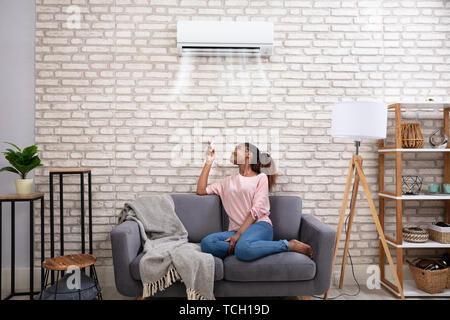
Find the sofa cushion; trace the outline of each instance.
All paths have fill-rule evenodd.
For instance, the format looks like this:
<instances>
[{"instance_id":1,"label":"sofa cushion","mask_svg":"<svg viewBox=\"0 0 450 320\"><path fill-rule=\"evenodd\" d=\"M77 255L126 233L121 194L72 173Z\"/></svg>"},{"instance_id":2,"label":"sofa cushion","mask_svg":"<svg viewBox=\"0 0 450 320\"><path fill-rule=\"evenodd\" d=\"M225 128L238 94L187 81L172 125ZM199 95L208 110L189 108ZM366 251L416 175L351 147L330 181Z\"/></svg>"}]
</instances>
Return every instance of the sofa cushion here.
<instances>
[{"instance_id":1,"label":"sofa cushion","mask_svg":"<svg viewBox=\"0 0 450 320\"><path fill-rule=\"evenodd\" d=\"M171 194L173 200L175 205L175 211L186 229L188 233L188 238L189 242L200 243L204 237L212 233L221 232L222 230L222 225L221 204L220 197L216 195L204 195L202 196L194 194Z\"/></svg>"},{"instance_id":2,"label":"sofa cushion","mask_svg":"<svg viewBox=\"0 0 450 320\"><path fill-rule=\"evenodd\" d=\"M269 216L273 225L273 240L276 241L282 239L290 240L291 239L298 239L300 227L302 207L302 202L300 197L296 196L285 196L280 195L276 196L269 196L270 206L270 214Z\"/></svg>"},{"instance_id":3,"label":"sofa cushion","mask_svg":"<svg viewBox=\"0 0 450 320\"><path fill-rule=\"evenodd\" d=\"M139 264L142 257L143 257L143 253L142 252L131 262L130 266L130 270L132 278L139 281L141 280L139 268ZM214 281L218 281L223 279L224 273L223 265L223 261L221 258L215 257L214 258L215 268Z\"/></svg>"},{"instance_id":4,"label":"sofa cushion","mask_svg":"<svg viewBox=\"0 0 450 320\"><path fill-rule=\"evenodd\" d=\"M243 282L258 281L297 281L310 280L314 278L316 273L316 263L305 255L294 252L280 252L253 261L247 262L238 260L235 255L228 256L224 260L224 279L230 281L239 281Z\"/></svg>"}]
</instances>

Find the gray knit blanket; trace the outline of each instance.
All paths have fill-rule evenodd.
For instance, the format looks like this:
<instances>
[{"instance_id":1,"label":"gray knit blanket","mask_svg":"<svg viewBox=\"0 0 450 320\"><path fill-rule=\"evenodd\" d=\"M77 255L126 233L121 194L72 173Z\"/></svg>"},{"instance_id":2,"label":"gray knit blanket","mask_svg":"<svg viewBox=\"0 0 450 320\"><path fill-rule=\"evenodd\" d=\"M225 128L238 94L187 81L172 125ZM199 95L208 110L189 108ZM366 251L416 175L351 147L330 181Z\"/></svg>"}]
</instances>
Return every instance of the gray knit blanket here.
<instances>
[{"instance_id":1,"label":"gray knit blanket","mask_svg":"<svg viewBox=\"0 0 450 320\"><path fill-rule=\"evenodd\" d=\"M144 255L140 261L140 274L143 285L143 298L152 296L158 291L162 291L178 280L182 281L186 286L186 292L188 300L214 300L213 290L214 282L214 260L213 255L201 252L200 244L188 243L188 233L175 212L173 198L167 194L140 197L134 201L125 203L119 221L133 220L138 223L143 246Z\"/></svg>"}]
</instances>

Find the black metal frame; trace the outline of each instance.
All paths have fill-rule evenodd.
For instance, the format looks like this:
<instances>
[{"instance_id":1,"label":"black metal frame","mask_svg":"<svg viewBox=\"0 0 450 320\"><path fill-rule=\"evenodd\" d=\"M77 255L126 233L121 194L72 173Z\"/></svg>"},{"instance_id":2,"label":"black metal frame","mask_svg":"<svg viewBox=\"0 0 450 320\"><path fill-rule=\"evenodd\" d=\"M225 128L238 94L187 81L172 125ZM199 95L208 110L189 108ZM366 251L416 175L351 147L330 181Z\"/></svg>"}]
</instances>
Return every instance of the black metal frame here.
<instances>
[{"instance_id":1,"label":"black metal frame","mask_svg":"<svg viewBox=\"0 0 450 320\"><path fill-rule=\"evenodd\" d=\"M89 253L93 255L92 222L92 198L91 175L91 170L81 170L79 171L69 171L71 172L63 171L60 172L56 171L52 171L49 173L50 187L50 252L51 258L55 257L55 252L54 213L54 192L53 175L59 175L60 207L60 255L64 256L64 227L63 188L63 175L68 174L80 174L80 185L81 207L81 238L82 254L86 253L85 240L85 226L84 187L84 174L88 173L88 202L89 206L88 213L88 219L89 227L88 225L89 243ZM54 273L52 270L51 275L51 284L54 285ZM90 275L92 278L92 268L90 268Z\"/></svg>"},{"instance_id":2,"label":"black metal frame","mask_svg":"<svg viewBox=\"0 0 450 320\"><path fill-rule=\"evenodd\" d=\"M2 217L2 202L11 202L11 272L10 276L11 282L11 293L3 300L8 300L15 296L20 296L29 295L31 300L33 300L35 294L40 293L34 291L34 213L34 200L41 200L41 278L41 291L44 285L44 270L42 267L42 263L45 259L44 234L44 195L38 197L29 199L0 199L0 301L1 299L2 277ZM29 226L30 237L30 263L29 267L30 277L30 292L15 292L15 203L29 201L30 227Z\"/></svg>"},{"instance_id":3,"label":"black metal frame","mask_svg":"<svg viewBox=\"0 0 450 320\"><path fill-rule=\"evenodd\" d=\"M94 284L97 290L97 299L99 300L103 300L101 289L99 286L99 283L95 267L95 265L91 265L90 268L92 274L91 276L94 281ZM44 284L43 289L39 295L39 300L42 300L42 294L44 290L48 287L52 285L53 284L48 284L48 280L50 271L46 269L45 270L44 279ZM60 274L64 272L59 270L55 272L57 273L56 277L56 284L55 289L54 300L56 300L57 294L62 294L57 292L58 286L58 282L60 278ZM89 287L87 288L82 290L81 287L78 291L79 296L79 300L81 300L81 292L85 291L93 287ZM67 294L68 293L61 293L63 294Z\"/></svg>"}]
</instances>

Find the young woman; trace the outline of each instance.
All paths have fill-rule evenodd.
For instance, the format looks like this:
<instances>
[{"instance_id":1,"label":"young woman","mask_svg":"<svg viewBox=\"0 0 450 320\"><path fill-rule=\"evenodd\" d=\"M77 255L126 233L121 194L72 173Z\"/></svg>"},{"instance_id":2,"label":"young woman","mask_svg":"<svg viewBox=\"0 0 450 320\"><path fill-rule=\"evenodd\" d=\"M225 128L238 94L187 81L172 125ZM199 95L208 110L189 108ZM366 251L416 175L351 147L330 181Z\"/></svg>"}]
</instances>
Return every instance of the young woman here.
<instances>
[{"instance_id":1,"label":"young woman","mask_svg":"<svg viewBox=\"0 0 450 320\"><path fill-rule=\"evenodd\" d=\"M201 242L201 248L203 252L210 253L217 257L224 258L228 255L234 254L238 260L251 261L274 253L291 251L300 253L312 258L312 247L295 239L274 241L272 223L269 217L270 211L269 193L276 181L276 175L273 170L274 166L273 160L268 153L261 153L257 147L247 142L237 145L229 161L239 166L239 172L207 186L209 172L215 157L215 149L207 155L206 162L199 178L196 193L200 195L213 194L219 195L229 218L229 226L228 231L211 234L205 237ZM260 172L264 170L269 173Z\"/></svg>"}]
</instances>

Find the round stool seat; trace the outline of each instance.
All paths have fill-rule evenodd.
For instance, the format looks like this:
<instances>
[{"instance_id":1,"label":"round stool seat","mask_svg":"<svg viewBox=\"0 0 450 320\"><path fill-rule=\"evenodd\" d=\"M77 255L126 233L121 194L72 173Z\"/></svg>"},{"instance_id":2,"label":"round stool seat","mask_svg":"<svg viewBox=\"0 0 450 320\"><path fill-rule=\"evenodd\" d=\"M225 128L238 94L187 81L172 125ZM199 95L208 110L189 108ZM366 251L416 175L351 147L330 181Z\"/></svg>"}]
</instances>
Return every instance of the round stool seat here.
<instances>
[{"instance_id":1,"label":"round stool seat","mask_svg":"<svg viewBox=\"0 0 450 320\"><path fill-rule=\"evenodd\" d=\"M47 259L41 264L44 269L55 271L66 271L69 266L75 266L79 268L85 268L95 264L97 257L91 254L76 254L72 255L65 255Z\"/></svg>"}]
</instances>

